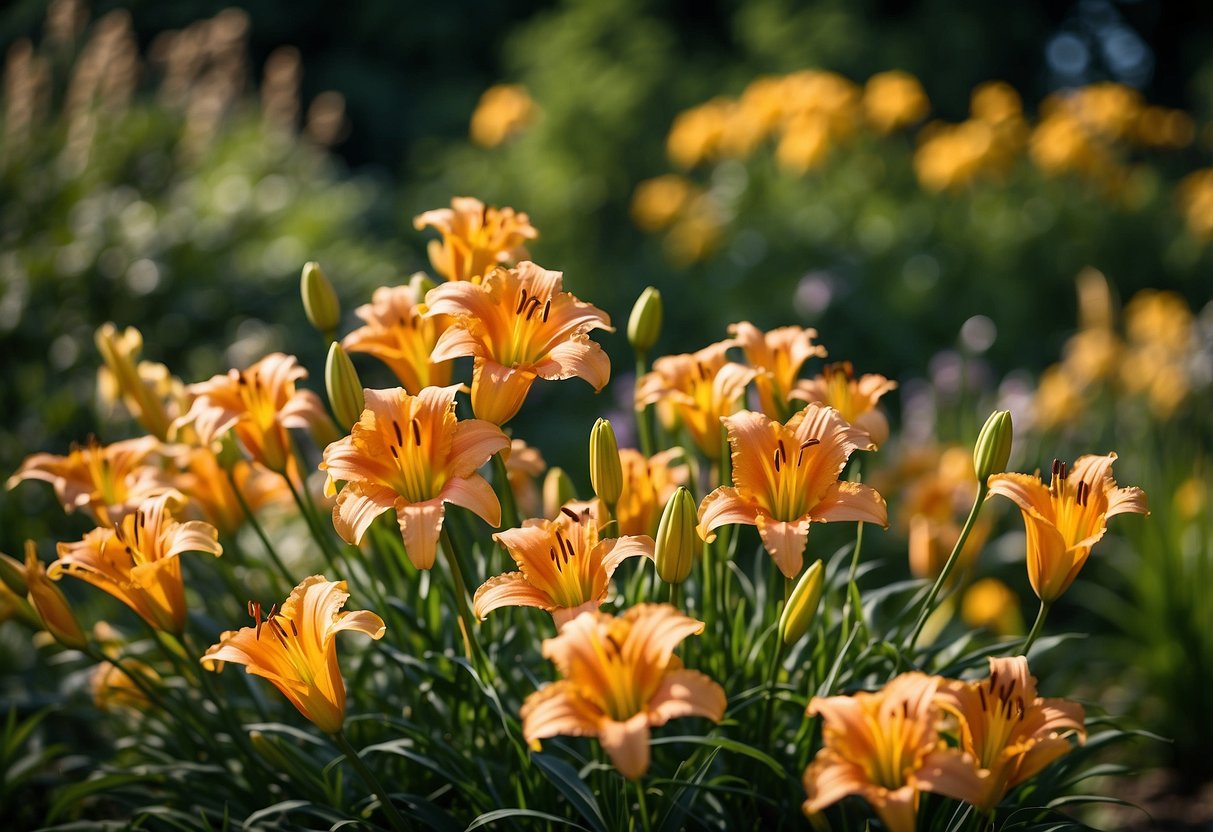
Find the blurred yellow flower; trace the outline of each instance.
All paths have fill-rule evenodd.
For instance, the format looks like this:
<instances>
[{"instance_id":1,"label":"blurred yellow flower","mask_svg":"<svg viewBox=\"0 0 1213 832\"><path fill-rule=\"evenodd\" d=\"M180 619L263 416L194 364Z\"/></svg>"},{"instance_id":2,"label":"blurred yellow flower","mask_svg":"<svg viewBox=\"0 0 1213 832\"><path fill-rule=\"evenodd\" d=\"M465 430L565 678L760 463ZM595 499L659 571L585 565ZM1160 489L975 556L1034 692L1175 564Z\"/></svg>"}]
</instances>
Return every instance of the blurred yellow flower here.
<instances>
[{"instance_id":1,"label":"blurred yellow flower","mask_svg":"<svg viewBox=\"0 0 1213 832\"><path fill-rule=\"evenodd\" d=\"M132 416L152 434L162 441L169 440L170 425L187 407L185 390L180 380L172 376L166 365L137 360L143 345L141 333L133 327L128 327L120 333L113 323L105 323L96 331L95 340L105 365L99 370L99 390L103 399L113 401L120 398Z\"/></svg>"},{"instance_id":2,"label":"blurred yellow flower","mask_svg":"<svg viewBox=\"0 0 1213 832\"><path fill-rule=\"evenodd\" d=\"M185 447L175 454L175 461L182 471L173 478L174 486L189 498L189 505L224 535L233 534L245 524L247 518L225 470L210 447ZM256 512L267 506L290 503L292 498L284 479L255 462L239 459L233 463L230 470L240 496L251 511Z\"/></svg>"},{"instance_id":3,"label":"blurred yellow flower","mask_svg":"<svg viewBox=\"0 0 1213 832\"><path fill-rule=\"evenodd\" d=\"M1077 381L1071 377L1063 365L1052 365L1041 374L1032 402L1032 421L1038 428L1051 429L1073 421L1084 412L1082 391Z\"/></svg>"},{"instance_id":4,"label":"blurred yellow flower","mask_svg":"<svg viewBox=\"0 0 1213 832\"><path fill-rule=\"evenodd\" d=\"M667 227L675 221L690 203L692 199L701 193L701 189L689 180L677 174L667 174L640 182L634 191L631 204L631 216L637 227L646 232L655 232Z\"/></svg>"},{"instance_id":5,"label":"blurred yellow flower","mask_svg":"<svg viewBox=\"0 0 1213 832\"><path fill-rule=\"evenodd\" d=\"M994 126L1021 119L1023 115L1022 99L1017 91L1010 84L1000 81L989 81L978 85L971 93L970 102L970 112L972 117Z\"/></svg>"},{"instance_id":6,"label":"blurred yellow flower","mask_svg":"<svg viewBox=\"0 0 1213 832\"><path fill-rule=\"evenodd\" d=\"M998 579L986 577L976 581L965 591L961 605L961 617L968 626L975 628L985 628L1000 636L1008 636L1023 633L1023 623L1019 608L1019 599L1007 585Z\"/></svg>"},{"instance_id":7,"label":"blurred yellow flower","mask_svg":"<svg viewBox=\"0 0 1213 832\"><path fill-rule=\"evenodd\" d=\"M420 281L414 281L409 284L392 287L379 287L373 294L371 303L359 306L354 313L366 323L342 339L342 346L346 351L370 354L388 366L406 390L413 394L428 386L447 386L451 381L452 361L433 362L431 355L439 337L450 323L445 316L425 316L426 307L421 296Z\"/></svg>"},{"instance_id":8,"label":"blurred yellow flower","mask_svg":"<svg viewBox=\"0 0 1213 832\"><path fill-rule=\"evenodd\" d=\"M906 486L900 509L908 534L909 566L914 577L934 579L938 576L959 537L964 517L971 506L977 490L970 449L962 446L951 446L935 453L934 464L912 478ZM963 571L971 566L983 547L991 528L990 520L984 514L976 521L957 562Z\"/></svg>"},{"instance_id":9,"label":"blurred yellow flower","mask_svg":"<svg viewBox=\"0 0 1213 832\"><path fill-rule=\"evenodd\" d=\"M471 117L469 132L471 140L482 147L491 148L498 146L507 139L523 131L535 117L538 109L525 87L515 84L499 84L491 87L483 93Z\"/></svg>"},{"instance_id":10,"label":"blurred yellow flower","mask_svg":"<svg viewBox=\"0 0 1213 832\"><path fill-rule=\"evenodd\" d=\"M705 161L709 161L715 156L724 127L733 103L723 98L716 98L678 114L675 119L666 140L667 155L674 164L685 169L690 169Z\"/></svg>"},{"instance_id":11,"label":"blurred yellow flower","mask_svg":"<svg viewBox=\"0 0 1213 832\"><path fill-rule=\"evenodd\" d=\"M1202 517L1209 504L1208 486L1199 476L1191 476L1186 479L1177 487L1173 500L1174 507L1179 516L1187 521L1193 521Z\"/></svg>"},{"instance_id":12,"label":"blurred yellow flower","mask_svg":"<svg viewBox=\"0 0 1213 832\"><path fill-rule=\"evenodd\" d=\"M867 119L878 132L886 134L905 126L915 123L925 117L929 110L930 104L922 85L912 74L901 70L892 70L871 75L865 86L863 96L863 105Z\"/></svg>"},{"instance_id":13,"label":"blurred yellow flower","mask_svg":"<svg viewBox=\"0 0 1213 832\"><path fill-rule=\"evenodd\" d=\"M1176 189L1177 197L1189 233L1202 243L1213 239L1213 167L1192 172L1182 179Z\"/></svg>"},{"instance_id":14,"label":"blurred yellow flower","mask_svg":"<svg viewBox=\"0 0 1213 832\"><path fill-rule=\"evenodd\" d=\"M528 215L509 208L490 207L473 197L454 197L450 208L431 209L415 217L413 223L417 231L431 226L441 232L441 240L431 240L426 250L436 272L450 281L470 281L485 277L495 266L512 264L529 258L525 242L538 238L538 232L530 223Z\"/></svg>"},{"instance_id":15,"label":"blurred yellow flower","mask_svg":"<svg viewBox=\"0 0 1213 832\"><path fill-rule=\"evenodd\" d=\"M783 127L776 150L776 160L784 168L797 174L803 174L821 165L827 157L831 146L830 139L830 125L827 117L815 112L799 113L788 120Z\"/></svg>"},{"instance_id":16,"label":"blurred yellow flower","mask_svg":"<svg viewBox=\"0 0 1213 832\"><path fill-rule=\"evenodd\" d=\"M990 125L983 121L972 119L955 125L934 124L923 130L919 137L920 143L913 160L914 169L921 186L927 190L940 191L963 187L972 182L983 167L994 147L995 134Z\"/></svg>"},{"instance_id":17,"label":"blurred yellow flower","mask_svg":"<svg viewBox=\"0 0 1213 832\"><path fill-rule=\"evenodd\" d=\"M548 468L540 451L518 438L513 438L505 462L508 480L520 516L536 516L543 510L537 480Z\"/></svg>"}]
</instances>

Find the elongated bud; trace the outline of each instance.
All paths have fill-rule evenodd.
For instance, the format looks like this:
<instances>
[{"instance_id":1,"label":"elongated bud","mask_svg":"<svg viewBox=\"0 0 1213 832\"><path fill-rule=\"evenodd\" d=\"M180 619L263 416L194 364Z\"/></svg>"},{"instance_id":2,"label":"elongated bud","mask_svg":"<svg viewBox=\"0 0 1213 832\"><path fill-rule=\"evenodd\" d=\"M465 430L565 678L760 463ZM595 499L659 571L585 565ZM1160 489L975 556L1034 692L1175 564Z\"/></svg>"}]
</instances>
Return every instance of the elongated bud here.
<instances>
[{"instance_id":1,"label":"elongated bud","mask_svg":"<svg viewBox=\"0 0 1213 832\"><path fill-rule=\"evenodd\" d=\"M627 337L634 349L640 352L646 352L654 346L658 339L661 331L663 312L662 299L659 290L650 286L641 293L633 307L627 324Z\"/></svg>"},{"instance_id":2,"label":"elongated bud","mask_svg":"<svg viewBox=\"0 0 1213 832\"><path fill-rule=\"evenodd\" d=\"M805 635L815 616L823 590L823 562L819 559L808 567L794 588L782 613L780 621L780 634L785 645L792 646Z\"/></svg>"},{"instance_id":3,"label":"elongated bud","mask_svg":"<svg viewBox=\"0 0 1213 832\"><path fill-rule=\"evenodd\" d=\"M330 405L340 427L347 432L358 422L365 407L365 400L362 384L349 356L338 342L334 341L330 346L325 367L325 383Z\"/></svg>"},{"instance_id":4,"label":"elongated bud","mask_svg":"<svg viewBox=\"0 0 1213 832\"><path fill-rule=\"evenodd\" d=\"M990 415L980 432L974 448L974 468L978 482L983 488L991 475L1004 472L1009 460L1013 438L1013 429L1010 411L999 410Z\"/></svg>"},{"instance_id":5,"label":"elongated bud","mask_svg":"<svg viewBox=\"0 0 1213 832\"><path fill-rule=\"evenodd\" d=\"M612 508L618 501L622 491L622 468L615 435L612 426L608 420L599 417L592 429L590 439L590 472L592 485L596 495Z\"/></svg>"},{"instance_id":6,"label":"elongated bud","mask_svg":"<svg viewBox=\"0 0 1213 832\"><path fill-rule=\"evenodd\" d=\"M566 503L577 499L576 489L571 479L563 468L556 466L549 469L545 476L542 489L543 493L543 517L554 517Z\"/></svg>"},{"instance_id":7,"label":"elongated bud","mask_svg":"<svg viewBox=\"0 0 1213 832\"><path fill-rule=\"evenodd\" d=\"M20 562L6 554L0 553L0 580L11 592L20 597L25 597L28 591L24 568Z\"/></svg>"},{"instance_id":8,"label":"elongated bud","mask_svg":"<svg viewBox=\"0 0 1213 832\"><path fill-rule=\"evenodd\" d=\"M340 304L332 284L316 262L310 261L304 265L301 277L301 293L305 312L310 323L321 333L331 337L338 327L340 320Z\"/></svg>"},{"instance_id":9,"label":"elongated bud","mask_svg":"<svg viewBox=\"0 0 1213 832\"><path fill-rule=\"evenodd\" d=\"M680 486L673 493L667 502L659 522L654 551L657 572L663 581L673 584L684 582L690 574L695 556L700 548L700 543L696 533L697 509L693 496L687 488Z\"/></svg>"},{"instance_id":10,"label":"elongated bud","mask_svg":"<svg viewBox=\"0 0 1213 832\"><path fill-rule=\"evenodd\" d=\"M82 649L87 645L88 640L75 617L63 592L47 576L43 565L38 557L34 541L26 541L26 557L25 578L28 585L28 597L42 621L44 627L60 644L73 649Z\"/></svg>"}]
</instances>

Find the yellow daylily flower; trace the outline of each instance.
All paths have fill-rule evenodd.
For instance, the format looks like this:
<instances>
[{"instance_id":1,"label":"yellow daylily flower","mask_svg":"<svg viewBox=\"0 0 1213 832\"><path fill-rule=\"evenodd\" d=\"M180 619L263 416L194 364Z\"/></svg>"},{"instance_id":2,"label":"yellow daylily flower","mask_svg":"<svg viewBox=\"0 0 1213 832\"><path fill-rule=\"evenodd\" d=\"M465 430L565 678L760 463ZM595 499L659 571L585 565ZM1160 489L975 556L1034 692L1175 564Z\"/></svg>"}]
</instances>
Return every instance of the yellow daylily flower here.
<instances>
[{"instance_id":1,"label":"yellow daylily flower","mask_svg":"<svg viewBox=\"0 0 1213 832\"><path fill-rule=\"evenodd\" d=\"M485 276L497 266L526 260L529 256L525 243L538 237L538 232L530 223L528 215L511 209L488 206L473 197L454 197L450 208L428 210L414 218L414 227L419 230L428 227L436 228L442 235L441 241L433 240L428 244L428 255L435 270L449 281L471 281Z\"/></svg>"},{"instance_id":2,"label":"yellow daylily flower","mask_svg":"<svg viewBox=\"0 0 1213 832\"><path fill-rule=\"evenodd\" d=\"M300 582L280 608L273 606L263 618L261 604L250 601L249 610L255 625L223 633L219 643L209 648L201 660L207 669L219 670L223 661L244 664L249 674L261 676L274 684L302 714L325 733L336 734L344 723L346 695L336 653L335 634L345 630L360 632L376 640L382 637L386 628L381 618L371 611L341 611L349 596L346 581L330 581L322 575L313 575Z\"/></svg>"},{"instance_id":3,"label":"yellow daylily flower","mask_svg":"<svg viewBox=\"0 0 1213 832\"><path fill-rule=\"evenodd\" d=\"M187 402L184 386L163 364L138 360L143 344L142 336L138 329L130 326L120 332L114 324L106 322L95 332L95 341L105 365L99 372L99 388L104 398L111 400L121 399L132 416L160 440L168 442L171 422L183 411Z\"/></svg>"},{"instance_id":4,"label":"yellow daylily flower","mask_svg":"<svg viewBox=\"0 0 1213 832\"><path fill-rule=\"evenodd\" d=\"M996 474L989 478L989 496L1001 495L1015 502L1021 510L1027 535L1027 565L1030 583L1042 603L1051 604L1065 592L1085 563L1093 546L1106 532L1108 518L1123 513L1148 514L1146 494L1137 487L1118 488L1110 470L1117 454L1110 453L1104 456L1090 455L1079 457L1071 471L1059 460L1054 461L1050 483L1047 488L1038 477L1015 473Z\"/></svg>"},{"instance_id":5,"label":"yellow daylily flower","mask_svg":"<svg viewBox=\"0 0 1213 832\"><path fill-rule=\"evenodd\" d=\"M636 390L636 406L641 407L656 403L659 407L672 405L700 451L710 460L719 460L721 451L720 419L740 410L746 387L756 374L754 369L729 360L726 351L737 343L729 338L693 353L665 356L655 359L651 371L638 380Z\"/></svg>"},{"instance_id":6,"label":"yellow daylily flower","mask_svg":"<svg viewBox=\"0 0 1213 832\"><path fill-rule=\"evenodd\" d=\"M660 511L676 488L686 483L689 476L684 453L681 448L673 448L657 453L646 459L642 452L629 448L619 449L623 486L621 495L615 507L615 513L620 535L651 534L655 532Z\"/></svg>"},{"instance_id":7,"label":"yellow daylily flower","mask_svg":"<svg viewBox=\"0 0 1213 832\"><path fill-rule=\"evenodd\" d=\"M729 325L729 331L743 351L747 362L756 372L754 379L763 412L771 418L783 420L790 416L789 396L805 361L813 357L824 357L827 353L823 346L812 342L818 336L815 329L796 326L781 327L764 333L748 321Z\"/></svg>"},{"instance_id":8,"label":"yellow daylily flower","mask_svg":"<svg viewBox=\"0 0 1213 832\"><path fill-rule=\"evenodd\" d=\"M347 335L342 341L342 347L349 352L360 352L372 355L390 368L407 391L415 394L425 387L450 385L452 366L450 361L433 362L430 357L438 338L449 322L444 316L424 317L426 307L419 294L419 285L409 284L395 287L380 287L373 293L371 303L360 306L354 312L366 324Z\"/></svg>"},{"instance_id":9,"label":"yellow daylily flower","mask_svg":"<svg viewBox=\"0 0 1213 832\"><path fill-rule=\"evenodd\" d=\"M683 668L672 651L686 636L703 632L704 623L683 615L669 605L646 604L633 607L619 617L587 611L565 625L558 636L543 641L542 654L554 663L563 678L529 695L521 709L523 735L529 744L555 735L596 736L617 769L628 779L640 778L649 768L649 729L681 716L701 716L718 723L727 707L724 690L704 674Z\"/></svg>"},{"instance_id":10,"label":"yellow daylily flower","mask_svg":"<svg viewBox=\"0 0 1213 832\"><path fill-rule=\"evenodd\" d=\"M733 487L720 487L708 495L699 506L699 534L709 542L715 538L714 529L726 524L756 525L764 545L787 579L795 577L801 571L810 523L853 520L887 526L887 510L883 497L869 486L837 479L853 451L872 448L865 432L845 422L833 408L811 404L783 424L747 410L724 419L732 452Z\"/></svg>"},{"instance_id":11,"label":"yellow daylily flower","mask_svg":"<svg viewBox=\"0 0 1213 832\"><path fill-rule=\"evenodd\" d=\"M913 671L894 678L882 690L845 696L813 697L808 706L807 715L823 717L823 747L804 773L804 784L808 798L804 804L805 813L814 814L850 795L860 795L873 807L889 832L912 832L916 827L920 780L933 753L945 747L936 730L940 711L934 700L941 679Z\"/></svg>"},{"instance_id":12,"label":"yellow daylily flower","mask_svg":"<svg viewBox=\"0 0 1213 832\"><path fill-rule=\"evenodd\" d=\"M307 371L299 365L296 357L274 352L243 371L232 369L226 374L215 375L208 381L190 385L188 391L196 397L188 413L178 420L178 424L193 424L201 444L209 444L232 429L253 459L275 472L284 474L291 458L288 428L331 428L331 422L318 396L313 391L296 388L296 381L307 377Z\"/></svg>"},{"instance_id":13,"label":"yellow daylily flower","mask_svg":"<svg viewBox=\"0 0 1213 832\"><path fill-rule=\"evenodd\" d=\"M83 446L74 445L66 457L41 452L27 457L18 470L5 482L8 489L25 480L39 480L51 483L58 499L67 513L83 508L99 524L110 526L117 524L145 499L170 490L171 486L165 479L158 464L162 446L155 437L147 436L103 445L94 440Z\"/></svg>"},{"instance_id":14,"label":"yellow daylily flower","mask_svg":"<svg viewBox=\"0 0 1213 832\"><path fill-rule=\"evenodd\" d=\"M493 270L481 283L455 282L442 285L427 293L428 316L449 315L455 320L440 337L430 360L440 361L463 356L474 356L471 398L475 415L500 426L516 415L536 377L552 380L581 377L597 390L603 389L610 376L610 359L597 343L590 340L587 333L598 328L613 331L606 313L563 290L563 273L544 269L526 260L514 268Z\"/></svg>"},{"instance_id":15,"label":"yellow daylily flower","mask_svg":"<svg viewBox=\"0 0 1213 832\"><path fill-rule=\"evenodd\" d=\"M459 421L453 412L459 384L447 387L427 387L414 397L400 388L364 391L366 408L350 435L326 447L319 468L327 472L326 495L334 494L336 481L345 481L333 511L333 525L345 542L358 544L374 519L389 509L395 509L407 555L418 569L432 568L447 501L468 508L494 527L500 524L500 505L491 485L475 471L497 452L509 446L509 439L494 424L478 419Z\"/></svg>"},{"instance_id":16,"label":"yellow daylily flower","mask_svg":"<svg viewBox=\"0 0 1213 832\"><path fill-rule=\"evenodd\" d=\"M1072 749L1068 737L1075 734L1081 742L1085 740L1084 711L1080 704L1059 699L1038 698L1035 678L1029 672L1026 656L990 658L990 678L975 682L947 680L940 685L935 701L942 710L955 718L960 746L933 754L927 770L919 774L921 787L972 804L984 813L993 809L1011 788L1027 780Z\"/></svg>"},{"instance_id":17,"label":"yellow daylily flower","mask_svg":"<svg viewBox=\"0 0 1213 832\"><path fill-rule=\"evenodd\" d=\"M66 574L82 579L115 597L133 610L155 629L180 634L184 629L186 610L181 564L178 555L184 552L203 552L218 556L223 554L216 529L208 523L197 521L178 523L173 517L169 503L178 501L181 495L170 493L145 500L133 514L127 514L115 528L99 528L87 533L81 541L58 544L59 558L49 566L48 575L55 580Z\"/></svg>"},{"instance_id":18,"label":"yellow daylily flower","mask_svg":"<svg viewBox=\"0 0 1213 832\"><path fill-rule=\"evenodd\" d=\"M599 519L588 508L579 512L566 505L554 520L538 519L525 521L521 528L508 529L492 537L505 548L521 570L492 577L476 591L473 606L476 617L483 618L494 609L513 605L535 607L549 611L558 629L582 612L595 610L605 601L611 576L626 558L638 556L653 557L653 538L644 535L599 539Z\"/></svg>"},{"instance_id":19,"label":"yellow daylily flower","mask_svg":"<svg viewBox=\"0 0 1213 832\"><path fill-rule=\"evenodd\" d=\"M219 459L210 447L188 447L175 457L182 471L173 478L177 489L188 497L189 504L201 514L202 518L216 527L221 534L233 534L245 524L247 517ZM238 459L231 465L231 473L242 498L251 511L256 512L267 505L292 503L290 493L284 480L256 462Z\"/></svg>"},{"instance_id":20,"label":"yellow daylily flower","mask_svg":"<svg viewBox=\"0 0 1213 832\"><path fill-rule=\"evenodd\" d=\"M873 445L880 446L888 439L889 429L887 418L878 408L877 402L886 393L896 388L898 383L878 374L866 374L856 380L851 362L839 362L825 367L821 375L800 381L791 394L791 399L809 403L818 403L835 408L844 420L868 434Z\"/></svg>"}]
</instances>

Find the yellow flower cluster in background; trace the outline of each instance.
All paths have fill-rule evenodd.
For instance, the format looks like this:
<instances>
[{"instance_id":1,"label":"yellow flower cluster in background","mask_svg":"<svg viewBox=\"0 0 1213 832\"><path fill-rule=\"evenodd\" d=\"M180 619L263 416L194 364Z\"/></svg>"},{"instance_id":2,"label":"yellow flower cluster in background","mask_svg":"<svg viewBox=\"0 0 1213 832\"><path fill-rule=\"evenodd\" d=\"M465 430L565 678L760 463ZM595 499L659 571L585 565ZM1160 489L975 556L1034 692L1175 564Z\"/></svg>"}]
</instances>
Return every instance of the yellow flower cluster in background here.
<instances>
[{"instance_id":1,"label":"yellow flower cluster in background","mask_svg":"<svg viewBox=\"0 0 1213 832\"><path fill-rule=\"evenodd\" d=\"M472 115L468 134L475 144L488 148L496 147L526 129L537 115L537 106L524 86L512 84L499 84L491 87L483 93Z\"/></svg>"}]
</instances>

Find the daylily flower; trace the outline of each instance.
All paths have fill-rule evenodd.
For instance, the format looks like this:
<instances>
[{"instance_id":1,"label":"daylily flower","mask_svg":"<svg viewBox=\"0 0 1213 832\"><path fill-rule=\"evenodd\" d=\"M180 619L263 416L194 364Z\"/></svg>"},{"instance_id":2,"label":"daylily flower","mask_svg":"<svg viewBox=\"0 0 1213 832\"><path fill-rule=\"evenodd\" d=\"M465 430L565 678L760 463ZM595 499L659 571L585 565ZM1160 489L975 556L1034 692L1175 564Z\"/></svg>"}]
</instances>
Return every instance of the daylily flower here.
<instances>
[{"instance_id":1,"label":"daylily flower","mask_svg":"<svg viewBox=\"0 0 1213 832\"><path fill-rule=\"evenodd\" d=\"M382 637L386 628L381 618L371 611L340 611L349 597L346 581L328 581L324 576L313 575L298 583L280 609L275 605L262 617L261 604L249 602L249 611L255 626L225 632L218 643L210 648L201 660L207 669L218 670L222 661L245 665L248 673L266 678L276 686L302 714L324 732L332 734L341 730L344 721L346 694L336 654L335 634L344 630L361 632L376 640Z\"/></svg>"},{"instance_id":2,"label":"daylily flower","mask_svg":"<svg viewBox=\"0 0 1213 832\"><path fill-rule=\"evenodd\" d=\"M566 506L554 520L527 520L521 527L494 534L494 539L506 548L521 570L492 577L476 591L473 604L475 614L481 619L498 607L517 605L540 608L550 612L557 627L561 627L582 612L595 610L605 601L611 576L624 559L637 556L653 557L653 539L647 535L600 539L598 518L587 508L581 511Z\"/></svg>"},{"instance_id":3,"label":"daylily flower","mask_svg":"<svg viewBox=\"0 0 1213 832\"><path fill-rule=\"evenodd\" d=\"M193 424L201 444L208 444L233 429L242 445L254 459L277 473L285 472L291 456L288 428L332 428L330 420L319 398L313 391L296 388L295 382L308 376L294 356L274 353L265 357L244 371L230 370L227 374L215 375L208 381L190 385L188 391L196 397L188 413L178 420L178 424Z\"/></svg>"},{"instance_id":4,"label":"daylily flower","mask_svg":"<svg viewBox=\"0 0 1213 832\"><path fill-rule=\"evenodd\" d=\"M823 716L823 747L804 773L804 783L808 798L804 804L805 813L815 813L850 795L860 795L873 807L889 832L914 832L920 789L919 778L932 754L945 746L936 729L940 711L933 699L941 679L916 672L899 675L877 692L860 692L849 696L813 697L807 709L808 716Z\"/></svg>"},{"instance_id":5,"label":"daylily flower","mask_svg":"<svg viewBox=\"0 0 1213 832\"><path fill-rule=\"evenodd\" d=\"M617 769L628 779L637 779L649 769L649 729L681 716L703 716L717 723L723 716L727 703L723 688L700 672L684 669L672 651L687 636L703 632L704 623L683 615L668 605L645 604L633 607L619 617L587 611L565 625L558 636L542 642L543 656L554 662L563 678L531 694L521 708L524 738L534 746L538 740L558 735L596 736Z\"/></svg>"},{"instance_id":6,"label":"daylily flower","mask_svg":"<svg viewBox=\"0 0 1213 832\"><path fill-rule=\"evenodd\" d=\"M786 326L764 333L748 321L730 325L729 330L743 351L747 362L757 371L755 382L763 412L771 418L782 421L790 415L789 398L804 362L811 357L822 357L827 354L823 346L812 342L818 336L815 329L796 326Z\"/></svg>"},{"instance_id":7,"label":"daylily flower","mask_svg":"<svg viewBox=\"0 0 1213 832\"><path fill-rule=\"evenodd\" d=\"M1071 750L1070 735L1085 741L1084 711L1079 703L1037 697L1036 679L1029 673L1027 658L1021 656L990 659L990 678L977 682L943 681L935 700L942 709L956 718L960 747L933 754L929 768L920 777L923 788L971 803L984 813L995 807L1010 789L1028 779Z\"/></svg>"},{"instance_id":8,"label":"daylily flower","mask_svg":"<svg viewBox=\"0 0 1213 832\"><path fill-rule=\"evenodd\" d=\"M853 450L872 448L865 432L846 423L833 408L811 404L783 425L759 413L746 411L724 419L732 452L733 487L719 487L705 498L699 508L699 533L707 541L715 539L714 529L731 522L757 526L765 547L787 578L793 578L801 571L810 523L849 520L887 525L887 510L883 497L869 486L837 479Z\"/></svg>"},{"instance_id":9,"label":"daylily flower","mask_svg":"<svg viewBox=\"0 0 1213 832\"><path fill-rule=\"evenodd\" d=\"M530 446L522 439L512 438L509 453L505 461L507 477L520 516L534 516L542 510L539 489L536 479L547 469L546 462L537 448Z\"/></svg>"},{"instance_id":10,"label":"daylily flower","mask_svg":"<svg viewBox=\"0 0 1213 832\"><path fill-rule=\"evenodd\" d=\"M638 381L636 391L636 406L641 407L651 404L673 405L699 450L710 460L719 460L721 452L720 419L741 409L744 390L757 371L728 359L725 352L736 343L732 340L723 340L693 353L659 357L653 364L653 369Z\"/></svg>"},{"instance_id":11,"label":"daylily flower","mask_svg":"<svg viewBox=\"0 0 1213 832\"><path fill-rule=\"evenodd\" d=\"M499 265L514 263L529 258L525 243L538 237L538 232L530 223L528 215L511 209L487 206L479 200L471 197L454 197L450 207L427 211L414 218L414 227L419 230L429 226L441 231L442 241L432 240L428 246L429 258L435 270L450 281L471 281L486 275Z\"/></svg>"},{"instance_id":12,"label":"daylily flower","mask_svg":"<svg viewBox=\"0 0 1213 832\"><path fill-rule=\"evenodd\" d=\"M682 449L674 448L660 452L646 459L642 453L634 449L626 448L618 450L622 469L623 489L615 509L620 534L651 534L655 531L660 510L678 486L686 483L688 474ZM675 466L676 459L682 463Z\"/></svg>"},{"instance_id":13,"label":"daylily flower","mask_svg":"<svg viewBox=\"0 0 1213 832\"><path fill-rule=\"evenodd\" d=\"M1065 592L1086 562L1092 546L1104 536L1108 517L1127 512L1148 514L1146 494L1137 487L1117 488L1111 469L1116 453L1103 456L1089 455L1078 458L1070 472L1061 461L1054 460L1049 487L1045 486L1038 477L1015 473L996 474L989 479L989 494L1007 497L1019 506L1023 515L1027 537L1027 565L1030 583L1042 603L1051 604Z\"/></svg>"},{"instance_id":14,"label":"daylily flower","mask_svg":"<svg viewBox=\"0 0 1213 832\"><path fill-rule=\"evenodd\" d=\"M417 569L430 569L434 562L447 501L465 507L495 527L500 524L500 505L489 483L475 471L495 453L509 446L509 439L494 425L478 419L459 421L454 414L455 396L460 386L426 388L414 397L400 388L364 391L366 408L348 436L327 446L319 468L328 472L325 490L328 497L335 493L335 481L345 481L333 511L333 525L344 541L357 545L375 518L389 509L395 510L408 557Z\"/></svg>"},{"instance_id":15,"label":"daylily flower","mask_svg":"<svg viewBox=\"0 0 1213 832\"><path fill-rule=\"evenodd\" d=\"M798 382L791 394L791 399L811 403L815 402L835 408L845 421L869 434L873 446L880 446L888 439L889 427L887 419L877 406L878 400L886 393L896 388L897 383L877 374L866 374L856 380L850 361L827 365L820 376Z\"/></svg>"},{"instance_id":16,"label":"daylily flower","mask_svg":"<svg viewBox=\"0 0 1213 832\"><path fill-rule=\"evenodd\" d=\"M169 493L144 501L138 509L113 528L99 528L87 533L81 541L58 544L59 558L49 566L48 575L57 580L64 574L79 578L103 590L128 606L154 628L176 634L183 632L186 613L183 579L178 555L184 552L204 552L219 556L222 552L216 529L208 523L200 521L177 522L172 515L169 504L178 500L181 495Z\"/></svg>"},{"instance_id":17,"label":"daylily flower","mask_svg":"<svg viewBox=\"0 0 1213 832\"><path fill-rule=\"evenodd\" d=\"M445 386L450 383L452 368L451 361L432 362L430 357L439 336L448 324L448 320L440 316L426 318L418 284L375 289L371 303L358 307L354 313L366 323L343 338L342 347L349 352L361 352L371 354L389 367L407 391L416 394L426 386Z\"/></svg>"},{"instance_id":18,"label":"daylily flower","mask_svg":"<svg viewBox=\"0 0 1213 832\"><path fill-rule=\"evenodd\" d=\"M441 285L427 293L428 316L449 315L455 320L440 336L430 360L440 361L463 356L474 356L471 398L475 416L501 426L517 413L535 378L564 379L579 376L600 391L611 375L609 358L587 334L594 329L613 331L606 313L562 290L562 272L548 271L527 260L510 269L495 269L479 283L458 282Z\"/></svg>"},{"instance_id":19,"label":"daylily flower","mask_svg":"<svg viewBox=\"0 0 1213 832\"><path fill-rule=\"evenodd\" d=\"M176 461L183 471L174 478L175 486L188 497L190 506L194 507L206 521L215 526L221 534L231 534L243 526L247 519L245 512L215 453L208 447L185 448ZM290 492L282 478L255 462L239 459L233 463L231 472L241 496L251 511L255 512L268 505L291 502Z\"/></svg>"},{"instance_id":20,"label":"daylily flower","mask_svg":"<svg viewBox=\"0 0 1213 832\"><path fill-rule=\"evenodd\" d=\"M74 445L66 457L41 452L26 458L17 472L5 484L10 489L22 481L32 479L51 483L60 502L68 513L83 507L99 524L110 526L119 523L123 516L134 511L143 500L171 489L158 466L161 444L155 437L145 436L103 446L93 439L85 446Z\"/></svg>"},{"instance_id":21,"label":"daylily flower","mask_svg":"<svg viewBox=\"0 0 1213 832\"><path fill-rule=\"evenodd\" d=\"M160 440L168 441L172 420L184 411L187 397L181 381L172 375L164 364L137 360L143 345L142 334L135 327L128 327L120 333L113 323L105 323L95 333L96 344L106 366L100 369L98 387L103 399L111 401L121 399L132 416Z\"/></svg>"}]
</instances>

